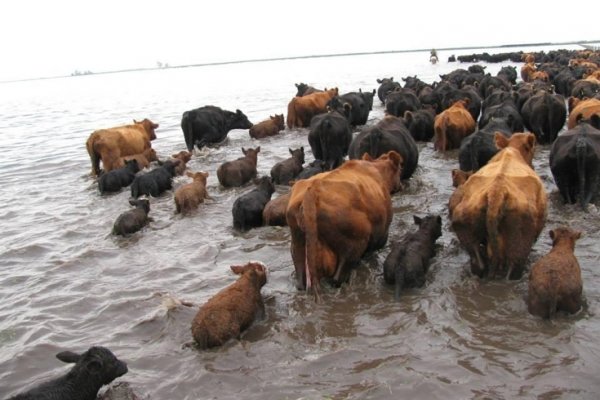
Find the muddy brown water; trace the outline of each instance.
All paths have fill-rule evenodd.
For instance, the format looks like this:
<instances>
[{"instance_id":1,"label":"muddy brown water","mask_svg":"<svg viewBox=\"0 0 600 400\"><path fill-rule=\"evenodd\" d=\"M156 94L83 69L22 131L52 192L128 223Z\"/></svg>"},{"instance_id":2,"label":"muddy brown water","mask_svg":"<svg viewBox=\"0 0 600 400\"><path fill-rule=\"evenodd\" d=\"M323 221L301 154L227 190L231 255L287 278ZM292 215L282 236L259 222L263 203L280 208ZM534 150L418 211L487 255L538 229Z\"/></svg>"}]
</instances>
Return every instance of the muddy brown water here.
<instances>
[{"instance_id":1,"label":"muddy brown water","mask_svg":"<svg viewBox=\"0 0 600 400\"><path fill-rule=\"evenodd\" d=\"M393 197L394 215L387 247L365 258L348 283L339 289L325 288L323 305L295 289L288 228L264 227L240 234L232 229L231 207L236 197L252 188L221 189L214 173L221 162L242 156L240 148L260 146L258 173L268 174L272 165L288 156L288 148L305 147L308 162L312 159L305 129L297 129L257 142L244 130L234 130L225 145L196 152L188 168L209 172L208 189L212 198L190 217L175 216L172 191L151 200L151 224L141 232L124 239L109 235L114 219L128 208L129 189L109 196L99 196L84 143L91 131L147 117L160 124L153 147L162 158L185 148L179 122L184 110L210 104L244 111L254 123L282 112L295 92L294 83L304 82L321 87L339 86L340 92L377 89L376 78L416 75L429 83L453 69L470 65L445 62L449 54L440 54L441 63L430 65L427 53L327 58L152 71L3 84L0 91L0 290L0 399L68 370L53 355L62 350L85 351L90 345L104 345L129 364L129 373L114 382L125 383L143 399L374 399L411 398L424 399L597 398L600 388L600 357L598 211L593 205L587 214L572 206L563 206L548 167L549 146L538 147L534 162L550 198L547 223L530 256L532 262L550 250L549 229L563 223L585 232L576 247L584 282L585 307L577 314L548 321L530 316L526 310L527 274L520 281L482 281L469 274L466 255L449 229L446 204L452 191L450 171L457 166L457 152L435 153L431 143L420 143L419 168L405 189ZM198 305L235 280L229 265L258 259L269 267L268 283L262 291L266 301L266 318L254 324L242 337L214 350L201 351L185 345L191 341L190 325ZM440 213L443 219L443 233L424 288L406 291L400 302L393 301L393 290L383 285L382 264L392 243L414 228L413 214ZM384 114L377 98L368 124L376 123ZM193 302L196 307L177 306L175 298ZM487 65L493 74L506 64ZM188 182L187 178L176 178L175 187Z\"/></svg>"}]
</instances>

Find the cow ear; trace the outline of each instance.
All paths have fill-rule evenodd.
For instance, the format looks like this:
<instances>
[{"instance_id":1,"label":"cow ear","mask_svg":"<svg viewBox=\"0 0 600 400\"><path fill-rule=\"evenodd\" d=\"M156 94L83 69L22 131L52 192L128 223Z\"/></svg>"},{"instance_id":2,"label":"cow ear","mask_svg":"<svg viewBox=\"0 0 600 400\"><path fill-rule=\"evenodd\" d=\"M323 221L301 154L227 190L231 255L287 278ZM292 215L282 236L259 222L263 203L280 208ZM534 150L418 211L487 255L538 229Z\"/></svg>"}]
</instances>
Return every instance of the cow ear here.
<instances>
[{"instance_id":1,"label":"cow ear","mask_svg":"<svg viewBox=\"0 0 600 400\"><path fill-rule=\"evenodd\" d=\"M57 354L56 355L57 359L66 363L77 363L81 357L81 355L75 353L70 351L65 351Z\"/></svg>"},{"instance_id":2,"label":"cow ear","mask_svg":"<svg viewBox=\"0 0 600 400\"><path fill-rule=\"evenodd\" d=\"M369 161L373 161L373 159L369 153L367 152L365 152L362 157L362 160Z\"/></svg>"},{"instance_id":3,"label":"cow ear","mask_svg":"<svg viewBox=\"0 0 600 400\"><path fill-rule=\"evenodd\" d=\"M575 231L574 234L574 239L577 240L580 238L581 238L582 234L582 232L580 231Z\"/></svg>"},{"instance_id":4,"label":"cow ear","mask_svg":"<svg viewBox=\"0 0 600 400\"><path fill-rule=\"evenodd\" d=\"M229 267L231 268L231 269L234 274L240 275L242 274L244 270L243 266L237 265L233 265Z\"/></svg>"},{"instance_id":5,"label":"cow ear","mask_svg":"<svg viewBox=\"0 0 600 400\"><path fill-rule=\"evenodd\" d=\"M422 222L422 219L419 217L415 215L413 216L414 222L415 224L420 226Z\"/></svg>"},{"instance_id":6,"label":"cow ear","mask_svg":"<svg viewBox=\"0 0 600 400\"><path fill-rule=\"evenodd\" d=\"M380 79L376 79L377 83L381 84L382 82L382 80Z\"/></svg>"},{"instance_id":7,"label":"cow ear","mask_svg":"<svg viewBox=\"0 0 600 400\"><path fill-rule=\"evenodd\" d=\"M535 134L529 133L527 137L527 144L533 149L535 145L536 141L536 139Z\"/></svg>"},{"instance_id":8,"label":"cow ear","mask_svg":"<svg viewBox=\"0 0 600 400\"><path fill-rule=\"evenodd\" d=\"M288 148L290 154L293 155L293 150L290 148Z\"/></svg>"},{"instance_id":9,"label":"cow ear","mask_svg":"<svg viewBox=\"0 0 600 400\"><path fill-rule=\"evenodd\" d=\"M236 109L236 113L237 115L241 115L242 113L242 111L238 109Z\"/></svg>"},{"instance_id":10,"label":"cow ear","mask_svg":"<svg viewBox=\"0 0 600 400\"><path fill-rule=\"evenodd\" d=\"M261 151L261 147L259 146L255 149L256 153L259 153Z\"/></svg>"},{"instance_id":11,"label":"cow ear","mask_svg":"<svg viewBox=\"0 0 600 400\"><path fill-rule=\"evenodd\" d=\"M302 145L300 149L303 154L304 154L304 148Z\"/></svg>"},{"instance_id":12,"label":"cow ear","mask_svg":"<svg viewBox=\"0 0 600 400\"><path fill-rule=\"evenodd\" d=\"M550 230L549 233L550 238L554 241L556 236L556 234L554 230Z\"/></svg>"},{"instance_id":13,"label":"cow ear","mask_svg":"<svg viewBox=\"0 0 600 400\"><path fill-rule=\"evenodd\" d=\"M296 87L299 88L300 88L299 84L295 84Z\"/></svg>"},{"instance_id":14,"label":"cow ear","mask_svg":"<svg viewBox=\"0 0 600 400\"><path fill-rule=\"evenodd\" d=\"M403 116L407 123L410 123L413 119L413 115L411 111L407 110L406 112L405 110L404 116Z\"/></svg>"},{"instance_id":15,"label":"cow ear","mask_svg":"<svg viewBox=\"0 0 600 400\"><path fill-rule=\"evenodd\" d=\"M374 88L372 91L373 96L374 94L375 96L376 91Z\"/></svg>"},{"instance_id":16,"label":"cow ear","mask_svg":"<svg viewBox=\"0 0 600 400\"><path fill-rule=\"evenodd\" d=\"M186 171L186 176L187 176L193 179L194 178L194 174L188 171L187 173Z\"/></svg>"},{"instance_id":17,"label":"cow ear","mask_svg":"<svg viewBox=\"0 0 600 400\"><path fill-rule=\"evenodd\" d=\"M508 146L509 140L500 132L495 132L495 137L494 135L496 147L500 149L502 149Z\"/></svg>"},{"instance_id":18,"label":"cow ear","mask_svg":"<svg viewBox=\"0 0 600 400\"><path fill-rule=\"evenodd\" d=\"M247 154L247 150L243 147L241 149L244 155L246 155Z\"/></svg>"}]
</instances>

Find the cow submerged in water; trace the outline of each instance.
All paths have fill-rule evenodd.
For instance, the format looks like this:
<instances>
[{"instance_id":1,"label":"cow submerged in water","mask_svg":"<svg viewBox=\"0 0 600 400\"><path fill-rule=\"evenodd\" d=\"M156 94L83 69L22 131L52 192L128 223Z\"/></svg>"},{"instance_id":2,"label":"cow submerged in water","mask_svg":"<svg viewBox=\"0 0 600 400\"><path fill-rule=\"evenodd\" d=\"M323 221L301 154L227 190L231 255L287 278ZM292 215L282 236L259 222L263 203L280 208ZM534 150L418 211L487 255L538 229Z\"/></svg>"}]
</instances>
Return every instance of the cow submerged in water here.
<instances>
[{"instance_id":1,"label":"cow submerged in water","mask_svg":"<svg viewBox=\"0 0 600 400\"><path fill-rule=\"evenodd\" d=\"M316 301L320 301L320 278L333 278L333 284L340 284L348 279L350 271L365 253L383 247L387 241L389 228L392 219L391 194L401 188L400 178L402 158L396 151L391 151L374 160L366 153L361 160L350 160L335 170L316 175L308 179L297 181L292 188L286 214L286 218L292 233L291 251L296 273L297 285L300 290L313 288Z\"/></svg>"}]
</instances>

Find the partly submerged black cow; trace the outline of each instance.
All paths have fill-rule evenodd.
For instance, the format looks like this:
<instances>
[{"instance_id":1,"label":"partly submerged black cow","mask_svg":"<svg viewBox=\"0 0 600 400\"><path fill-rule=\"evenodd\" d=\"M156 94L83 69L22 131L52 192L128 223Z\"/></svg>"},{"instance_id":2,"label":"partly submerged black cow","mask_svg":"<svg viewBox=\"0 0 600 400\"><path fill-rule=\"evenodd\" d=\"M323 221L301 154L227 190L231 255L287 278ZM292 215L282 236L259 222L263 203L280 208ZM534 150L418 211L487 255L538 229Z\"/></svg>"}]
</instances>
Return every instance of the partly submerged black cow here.
<instances>
[{"instance_id":1,"label":"partly submerged black cow","mask_svg":"<svg viewBox=\"0 0 600 400\"><path fill-rule=\"evenodd\" d=\"M388 78L377 79L377 81L380 85L377 91L378 98L379 98L382 104L384 104L386 96L396 88L401 88L400 82L395 82L393 77Z\"/></svg>"},{"instance_id":2,"label":"partly submerged black cow","mask_svg":"<svg viewBox=\"0 0 600 400\"><path fill-rule=\"evenodd\" d=\"M475 172L485 165L500 150L496 147L495 140L495 133L500 132L507 137L512 136L513 132L510 126L505 119L499 118L492 118L487 125L463 139L460 146L459 155L459 166L462 171L470 171Z\"/></svg>"},{"instance_id":3,"label":"partly submerged black cow","mask_svg":"<svg viewBox=\"0 0 600 400\"><path fill-rule=\"evenodd\" d=\"M391 150L394 150L402 156L403 161L402 168L401 179L407 179L411 177L417 167L419 152L415 141L401 118L388 115L374 126L365 129L352 140L348 153L350 159L361 159L364 153L369 153L372 158L377 158Z\"/></svg>"},{"instance_id":4,"label":"partly submerged black cow","mask_svg":"<svg viewBox=\"0 0 600 400\"><path fill-rule=\"evenodd\" d=\"M326 170L331 170L336 168L342 164L345 156L348 154L348 149L352 140L352 134L348 119L348 115L344 115L336 108L327 113L317 115L311 120L310 129L308 140L314 156L317 159L324 161Z\"/></svg>"},{"instance_id":5,"label":"partly submerged black cow","mask_svg":"<svg viewBox=\"0 0 600 400\"><path fill-rule=\"evenodd\" d=\"M229 131L233 129L249 129L253 125L244 113L238 109L236 112L227 111L215 106L206 106L184 112L182 117L181 126L188 151L192 151L196 144L199 149L208 144L212 144L221 142L226 138Z\"/></svg>"},{"instance_id":6,"label":"partly submerged black cow","mask_svg":"<svg viewBox=\"0 0 600 400\"><path fill-rule=\"evenodd\" d=\"M591 125L598 126L600 117L593 116L594 120L591 124L586 121L581 121L575 128L571 129L557 137L552 146L549 159L551 172L562 197L566 203L579 203L585 211L588 203L596 198L600 189L600 131Z\"/></svg>"}]
</instances>

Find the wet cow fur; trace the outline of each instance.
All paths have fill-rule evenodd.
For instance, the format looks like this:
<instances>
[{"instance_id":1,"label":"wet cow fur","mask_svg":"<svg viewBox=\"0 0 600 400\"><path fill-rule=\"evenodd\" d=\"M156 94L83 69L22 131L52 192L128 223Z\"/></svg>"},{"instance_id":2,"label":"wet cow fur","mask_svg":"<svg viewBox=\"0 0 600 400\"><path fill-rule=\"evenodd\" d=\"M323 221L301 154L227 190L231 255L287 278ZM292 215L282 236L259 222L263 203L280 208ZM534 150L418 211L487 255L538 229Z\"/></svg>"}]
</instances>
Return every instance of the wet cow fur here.
<instances>
[{"instance_id":1,"label":"wet cow fur","mask_svg":"<svg viewBox=\"0 0 600 400\"><path fill-rule=\"evenodd\" d=\"M475 131L476 125L475 121L467 109L467 105L469 101L467 99L457 101L450 107L436 116L434 124L434 150L443 151L459 148L462 140Z\"/></svg>"},{"instance_id":2,"label":"wet cow fur","mask_svg":"<svg viewBox=\"0 0 600 400\"><path fill-rule=\"evenodd\" d=\"M259 227L263 225L263 211L275 190L273 183L270 177L264 176L256 180L256 187L249 192L242 195L235 200L232 208L233 222L234 228L243 231L247 230L254 227Z\"/></svg>"},{"instance_id":3,"label":"wet cow fur","mask_svg":"<svg viewBox=\"0 0 600 400\"><path fill-rule=\"evenodd\" d=\"M192 151L196 145L199 149L209 144L219 143L226 139L228 132L234 129L248 129L252 127L252 124L244 113L238 109L234 112L222 109L215 106L206 106L187 111L182 114L181 127L184 134L184 138L188 151Z\"/></svg>"},{"instance_id":4,"label":"wet cow fur","mask_svg":"<svg viewBox=\"0 0 600 400\"><path fill-rule=\"evenodd\" d=\"M99 390L102 386L110 383L115 379L127 373L128 369L126 363L116 358L109 349L95 345L82 354L78 354L68 351L58 353L56 357L63 362L76 364L65 375L41 384L19 395L12 397L7 400L95 400Z\"/></svg>"},{"instance_id":5,"label":"wet cow fur","mask_svg":"<svg viewBox=\"0 0 600 400\"><path fill-rule=\"evenodd\" d=\"M259 145L259 147L246 149L242 147L241 149L244 156L232 161L228 161L220 165L217 170L217 176L220 183L225 187L238 187L244 185L257 175L257 168L258 154L261 149Z\"/></svg>"},{"instance_id":6,"label":"wet cow fur","mask_svg":"<svg viewBox=\"0 0 600 400\"><path fill-rule=\"evenodd\" d=\"M581 308L582 300L582 282L580 266L574 254L575 242L581 237L581 232L573 230L567 227L560 227L548 232L553 242L551 251L536 262L533 266L529 275L528 296L528 309L531 314L550 319L557 311L565 311L569 313L575 313Z\"/></svg>"},{"instance_id":7,"label":"wet cow fur","mask_svg":"<svg viewBox=\"0 0 600 400\"><path fill-rule=\"evenodd\" d=\"M392 249L386 258L384 264L384 278L385 282L395 287L395 299L399 299L402 289L406 287L422 287L425 283L425 277L429 267L430 259L435 255L435 243L442 233L441 229L442 225L441 217L438 215L429 215L421 219L414 215L414 221L419 227L418 231L410 233L402 240L392 245Z\"/></svg>"},{"instance_id":8,"label":"wet cow fur","mask_svg":"<svg viewBox=\"0 0 600 400\"><path fill-rule=\"evenodd\" d=\"M143 228L149 222L148 215L150 208L149 200L145 199L130 199L129 204L136 207L119 215L113 226L113 234L125 236L136 232Z\"/></svg>"},{"instance_id":9,"label":"wet cow fur","mask_svg":"<svg viewBox=\"0 0 600 400\"><path fill-rule=\"evenodd\" d=\"M286 213L287 206L289 202L290 196L289 191L288 193L281 195L274 199L271 199L265 206L263 213L263 219L264 225L271 226L287 226Z\"/></svg>"},{"instance_id":10,"label":"wet cow fur","mask_svg":"<svg viewBox=\"0 0 600 400\"><path fill-rule=\"evenodd\" d=\"M192 323L192 335L199 348L203 349L224 345L229 339L239 338L242 332L248 328L256 318L264 315L264 304L260 291L267 281L266 268L261 263L251 262L242 266L231 266L231 271L241 276L236 282L223 289L201 306Z\"/></svg>"}]
</instances>

